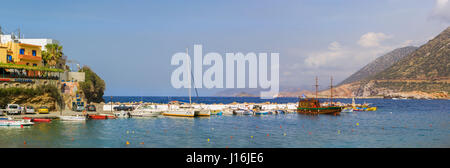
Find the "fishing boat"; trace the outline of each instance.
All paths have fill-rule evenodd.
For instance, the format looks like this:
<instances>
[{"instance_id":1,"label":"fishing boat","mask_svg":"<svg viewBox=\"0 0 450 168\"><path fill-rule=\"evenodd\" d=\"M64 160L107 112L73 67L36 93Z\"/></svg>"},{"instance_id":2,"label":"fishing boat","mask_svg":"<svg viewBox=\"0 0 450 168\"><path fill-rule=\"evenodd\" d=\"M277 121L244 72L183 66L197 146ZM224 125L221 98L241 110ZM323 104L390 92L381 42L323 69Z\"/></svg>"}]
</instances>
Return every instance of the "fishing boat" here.
<instances>
[{"instance_id":1,"label":"fishing boat","mask_svg":"<svg viewBox=\"0 0 450 168\"><path fill-rule=\"evenodd\" d=\"M253 112L254 110L253 114L256 115L265 115L269 114L269 111L267 110L263 110L261 106L259 105L254 105L253 108Z\"/></svg>"},{"instance_id":2,"label":"fishing boat","mask_svg":"<svg viewBox=\"0 0 450 168\"><path fill-rule=\"evenodd\" d=\"M199 112L195 115L198 116L210 116L211 115L211 111L207 109L201 109L197 111Z\"/></svg>"},{"instance_id":3,"label":"fishing boat","mask_svg":"<svg viewBox=\"0 0 450 168\"><path fill-rule=\"evenodd\" d=\"M316 76L316 98L306 98L305 96L299 100L298 104L297 113L304 114L338 114L341 112L342 108L337 106L333 106L332 99L332 85L330 86L331 88L330 93L330 106L322 106L317 98L318 86L318 79ZM332 83L332 77L331 79L331 85Z\"/></svg>"},{"instance_id":4,"label":"fishing boat","mask_svg":"<svg viewBox=\"0 0 450 168\"><path fill-rule=\"evenodd\" d=\"M32 120L25 119L19 120L8 119L6 120L0 120L0 126L29 126L34 124L34 123L30 121Z\"/></svg>"},{"instance_id":5,"label":"fishing boat","mask_svg":"<svg viewBox=\"0 0 450 168\"><path fill-rule=\"evenodd\" d=\"M143 105L141 104L137 106L135 110L134 110L129 113L130 117L155 117L160 115L165 110L160 109L157 109L152 106L148 105Z\"/></svg>"},{"instance_id":6,"label":"fishing boat","mask_svg":"<svg viewBox=\"0 0 450 168\"><path fill-rule=\"evenodd\" d=\"M85 121L86 119L86 117L84 116L80 116L76 115L78 116L59 116L60 121L61 120L68 121Z\"/></svg>"},{"instance_id":7,"label":"fishing boat","mask_svg":"<svg viewBox=\"0 0 450 168\"><path fill-rule=\"evenodd\" d=\"M353 112L353 107L346 107L344 108L343 108L341 112Z\"/></svg>"},{"instance_id":8,"label":"fishing boat","mask_svg":"<svg viewBox=\"0 0 450 168\"><path fill-rule=\"evenodd\" d=\"M364 110L366 111L376 111L377 109L377 107L369 107Z\"/></svg>"},{"instance_id":9,"label":"fishing boat","mask_svg":"<svg viewBox=\"0 0 450 168\"><path fill-rule=\"evenodd\" d=\"M210 111L211 115L223 115L223 112L220 110L212 110Z\"/></svg>"},{"instance_id":10,"label":"fishing boat","mask_svg":"<svg viewBox=\"0 0 450 168\"><path fill-rule=\"evenodd\" d=\"M235 115L252 115L253 113L253 111L252 110L242 109L237 109L239 110L234 110L233 113Z\"/></svg>"},{"instance_id":11,"label":"fishing boat","mask_svg":"<svg viewBox=\"0 0 450 168\"><path fill-rule=\"evenodd\" d=\"M230 108L224 108L226 109L222 109L221 112L223 115L233 115L233 110Z\"/></svg>"}]
</instances>

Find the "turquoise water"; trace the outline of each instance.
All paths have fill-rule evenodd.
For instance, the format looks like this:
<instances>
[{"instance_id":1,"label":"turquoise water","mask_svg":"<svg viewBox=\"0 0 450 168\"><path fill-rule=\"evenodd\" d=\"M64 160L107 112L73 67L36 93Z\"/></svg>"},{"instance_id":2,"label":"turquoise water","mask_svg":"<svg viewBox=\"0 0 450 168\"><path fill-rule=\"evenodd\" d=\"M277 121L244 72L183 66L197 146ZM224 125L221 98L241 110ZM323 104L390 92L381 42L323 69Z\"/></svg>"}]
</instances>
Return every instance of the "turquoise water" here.
<instances>
[{"instance_id":1,"label":"turquoise water","mask_svg":"<svg viewBox=\"0 0 450 168\"><path fill-rule=\"evenodd\" d=\"M0 127L0 147L17 147L21 148L46 147L65 147L122 148L126 147L137 148L155 148L178 147L189 148L194 147L231 148L244 147L263 148L286 147L291 148L328 147L332 148L399 147L450 147L450 113L448 100L404 100L366 99L357 101L372 103L378 107L378 111L364 112L342 113L338 116L326 115L312 116L296 114L253 116L214 116L203 118L181 118L160 116L154 118L102 120L89 120L85 122L69 122L56 120L49 123L39 123L33 126L24 128L16 127ZM350 102L350 99L340 99L341 102ZM295 102L295 98L282 101ZM250 99L242 101L252 102Z\"/></svg>"}]
</instances>

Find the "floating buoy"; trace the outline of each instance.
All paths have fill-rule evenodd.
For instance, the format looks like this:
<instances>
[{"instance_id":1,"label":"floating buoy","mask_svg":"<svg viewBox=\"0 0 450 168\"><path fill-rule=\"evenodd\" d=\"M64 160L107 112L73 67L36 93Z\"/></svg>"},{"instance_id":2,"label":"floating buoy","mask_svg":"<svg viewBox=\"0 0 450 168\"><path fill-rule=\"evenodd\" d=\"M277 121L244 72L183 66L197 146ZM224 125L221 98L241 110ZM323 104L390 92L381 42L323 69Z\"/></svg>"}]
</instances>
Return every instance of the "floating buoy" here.
<instances>
[{"instance_id":1,"label":"floating buoy","mask_svg":"<svg viewBox=\"0 0 450 168\"><path fill-rule=\"evenodd\" d=\"M340 134L340 130L338 130L338 134Z\"/></svg>"},{"instance_id":2,"label":"floating buoy","mask_svg":"<svg viewBox=\"0 0 450 168\"><path fill-rule=\"evenodd\" d=\"M357 126L359 126L359 123L356 123Z\"/></svg>"},{"instance_id":3,"label":"floating buoy","mask_svg":"<svg viewBox=\"0 0 450 168\"><path fill-rule=\"evenodd\" d=\"M210 142L210 139L208 137L207 141Z\"/></svg>"},{"instance_id":4,"label":"floating buoy","mask_svg":"<svg viewBox=\"0 0 450 168\"><path fill-rule=\"evenodd\" d=\"M25 144L27 144L25 140L24 143Z\"/></svg>"},{"instance_id":5,"label":"floating buoy","mask_svg":"<svg viewBox=\"0 0 450 168\"><path fill-rule=\"evenodd\" d=\"M129 141L126 141L126 145L129 145L130 144Z\"/></svg>"},{"instance_id":6,"label":"floating buoy","mask_svg":"<svg viewBox=\"0 0 450 168\"><path fill-rule=\"evenodd\" d=\"M143 142L139 143L142 145L145 143Z\"/></svg>"},{"instance_id":7,"label":"floating buoy","mask_svg":"<svg viewBox=\"0 0 450 168\"><path fill-rule=\"evenodd\" d=\"M23 128L23 125L20 125L21 128Z\"/></svg>"},{"instance_id":8,"label":"floating buoy","mask_svg":"<svg viewBox=\"0 0 450 168\"><path fill-rule=\"evenodd\" d=\"M269 134L266 135L269 136Z\"/></svg>"},{"instance_id":9,"label":"floating buoy","mask_svg":"<svg viewBox=\"0 0 450 168\"><path fill-rule=\"evenodd\" d=\"M281 124L280 127L281 128L282 128Z\"/></svg>"},{"instance_id":10,"label":"floating buoy","mask_svg":"<svg viewBox=\"0 0 450 168\"><path fill-rule=\"evenodd\" d=\"M234 136L230 136L230 139L234 138L232 137Z\"/></svg>"},{"instance_id":11,"label":"floating buoy","mask_svg":"<svg viewBox=\"0 0 450 168\"><path fill-rule=\"evenodd\" d=\"M253 138L253 136L250 137Z\"/></svg>"},{"instance_id":12,"label":"floating buoy","mask_svg":"<svg viewBox=\"0 0 450 168\"><path fill-rule=\"evenodd\" d=\"M74 141L74 138L72 136L72 141Z\"/></svg>"},{"instance_id":13,"label":"floating buoy","mask_svg":"<svg viewBox=\"0 0 450 168\"><path fill-rule=\"evenodd\" d=\"M285 133L282 135L286 136L288 134Z\"/></svg>"}]
</instances>

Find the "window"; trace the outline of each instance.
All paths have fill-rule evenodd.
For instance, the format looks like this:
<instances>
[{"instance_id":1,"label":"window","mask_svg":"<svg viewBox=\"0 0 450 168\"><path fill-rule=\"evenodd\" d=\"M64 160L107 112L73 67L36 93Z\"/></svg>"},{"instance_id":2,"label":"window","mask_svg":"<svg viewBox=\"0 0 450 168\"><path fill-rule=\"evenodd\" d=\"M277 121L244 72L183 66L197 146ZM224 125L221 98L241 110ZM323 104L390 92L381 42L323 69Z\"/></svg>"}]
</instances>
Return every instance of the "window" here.
<instances>
[{"instance_id":1,"label":"window","mask_svg":"<svg viewBox=\"0 0 450 168\"><path fill-rule=\"evenodd\" d=\"M37 64L33 64L33 66L37 66Z\"/></svg>"},{"instance_id":2,"label":"window","mask_svg":"<svg viewBox=\"0 0 450 168\"><path fill-rule=\"evenodd\" d=\"M12 56L11 55L7 55L7 62L12 62Z\"/></svg>"},{"instance_id":3,"label":"window","mask_svg":"<svg viewBox=\"0 0 450 168\"><path fill-rule=\"evenodd\" d=\"M36 56L36 50L32 50L32 55L35 56Z\"/></svg>"},{"instance_id":4,"label":"window","mask_svg":"<svg viewBox=\"0 0 450 168\"><path fill-rule=\"evenodd\" d=\"M25 53L25 49L21 48L23 49L20 49L20 55L24 55Z\"/></svg>"}]
</instances>

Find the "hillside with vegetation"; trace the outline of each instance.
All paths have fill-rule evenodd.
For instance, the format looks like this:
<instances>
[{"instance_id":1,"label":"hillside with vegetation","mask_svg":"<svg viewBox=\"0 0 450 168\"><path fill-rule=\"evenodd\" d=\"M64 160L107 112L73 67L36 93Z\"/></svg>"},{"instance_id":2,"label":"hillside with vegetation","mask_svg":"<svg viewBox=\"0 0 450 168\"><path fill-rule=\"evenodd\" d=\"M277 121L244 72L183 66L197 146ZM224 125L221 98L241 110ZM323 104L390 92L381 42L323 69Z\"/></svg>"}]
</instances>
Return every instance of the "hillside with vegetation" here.
<instances>
[{"instance_id":1,"label":"hillside with vegetation","mask_svg":"<svg viewBox=\"0 0 450 168\"><path fill-rule=\"evenodd\" d=\"M92 71L92 69L87 66L83 66L80 70L80 72L85 72L85 81L83 82L79 82L81 88L88 103L92 102L97 103L104 102L103 95L104 95L104 91L106 87L104 80L99 77L96 73Z\"/></svg>"},{"instance_id":2,"label":"hillside with vegetation","mask_svg":"<svg viewBox=\"0 0 450 168\"><path fill-rule=\"evenodd\" d=\"M5 108L6 104L10 104L31 105L37 108L41 106L46 106L50 108L50 110L55 110L59 109L59 105L63 102L59 90L55 86L51 85L43 85L35 88L18 88L14 87L8 88L0 88L0 103L1 108Z\"/></svg>"}]
</instances>

